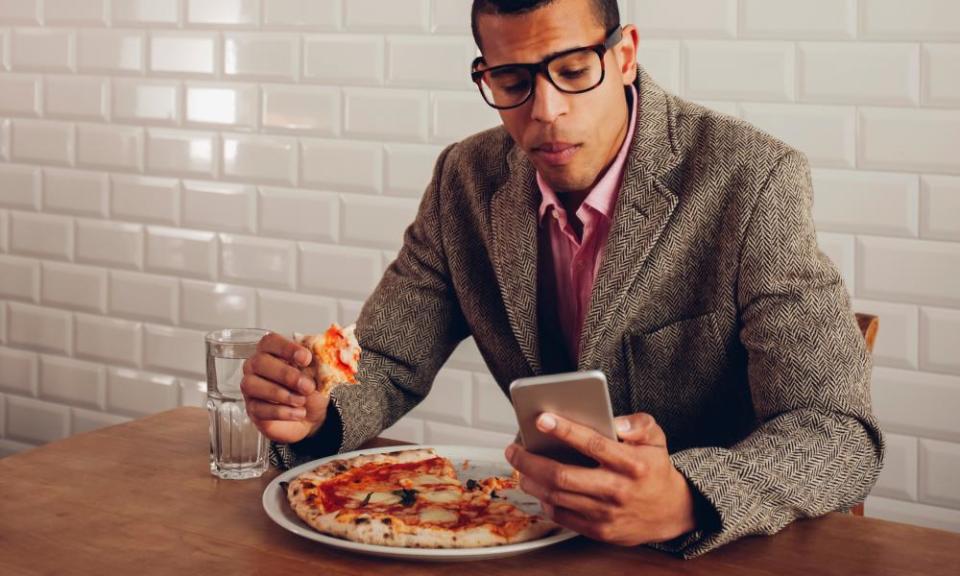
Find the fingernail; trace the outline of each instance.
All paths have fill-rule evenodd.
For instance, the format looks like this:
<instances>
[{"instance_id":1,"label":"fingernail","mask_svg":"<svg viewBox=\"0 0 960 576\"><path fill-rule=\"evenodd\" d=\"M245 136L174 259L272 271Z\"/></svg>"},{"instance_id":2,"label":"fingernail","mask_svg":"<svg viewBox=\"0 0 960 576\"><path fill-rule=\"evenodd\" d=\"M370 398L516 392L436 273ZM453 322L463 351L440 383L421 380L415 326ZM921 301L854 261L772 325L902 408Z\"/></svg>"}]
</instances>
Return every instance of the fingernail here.
<instances>
[{"instance_id":1,"label":"fingernail","mask_svg":"<svg viewBox=\"0 0 960 576\"><path fill-rule=\"evenodd\" d=\"M306 399L304 396L296 395L291 395L291 403L295 406L302 406L306 404Z\"/></svg>"},{"instance_id":2,"label":"fingernail","mask_svg":"<svg viewBox=\"0 0 960 576\"><path fill-rule=\"evenodd\" d=\"M312 381L306 377L302 377L299 382L299 387L301 391L305 394L311 393L314 389L314 385Z\"/></svg>"},{"instance_id":3,"label":"fingernail","mask_svg":"<svg viewBox=\"0 0 960 576\"><path fill-rule=\"evenodd\" d=\"M515 445L511 444L506 448L505 453L505 455L508 461L512 461L514 455L516 450Z\"/></svg>"},{"instance_id":4,"label":"fingernail","mask_svg":"<svg viewBox=\"0 0 960 576\"><path fill-rule=\"evenodd\" d=\"M556 419L552 414L544 413L538 418L537 423L538 427L543 431L551 431L556 427L557 423Z\"/></svg>"},{"instance_id":5,"label":"fingernail","mask_svg":"<svg viewBox=\"0 0 960 576\"><path fill-rule=\"evenodd\" d=\"M306 414L306 410L302 408L297 408L292 410L293 416L296 418L300 419L305 418Z\"/></svg>"},{"instance_id":6,"label":"fingernail","mask_svg":"<svg viewBox=\"0 0 960 576\"><path fill-rule=\"evenodd\" d=\"M310 354L305 350L301 349L296 352L294 356L297 363L303 366L309 365L310 358Z\"/></svg>"},{"instance_id":7,"label":"fingernail","mask_svg":"<svg viewBox=\"0 0 960 576\"><path fill-rule=\"evenodd\" d=\"M630 430L631 426L629 419L617 419L616 424L616 428L618 432L626 432Z\"/></svg>"}]
</instances>

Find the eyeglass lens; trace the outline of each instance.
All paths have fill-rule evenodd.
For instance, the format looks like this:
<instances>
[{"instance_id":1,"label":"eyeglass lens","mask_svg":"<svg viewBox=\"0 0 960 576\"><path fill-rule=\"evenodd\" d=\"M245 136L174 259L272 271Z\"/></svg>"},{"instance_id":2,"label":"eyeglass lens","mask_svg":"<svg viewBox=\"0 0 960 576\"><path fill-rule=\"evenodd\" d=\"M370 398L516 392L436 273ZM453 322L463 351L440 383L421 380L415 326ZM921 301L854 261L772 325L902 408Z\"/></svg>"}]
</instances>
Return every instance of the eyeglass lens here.
<instances>
[{"instance_id":1,"label":"eyeglass lens","mask_svg":"<svg viewBox=\"0 0 960 576\"><path fill-rule=\"evenodd\" d=\"M601 58L595 50L585 49L566 54L549 62L547 68L549 79L555 87L564 92L573 93L583 92L594 88L601 82L603 75L603 67ZM480 84L485 100L496 107L509 107L517 105L524 101L533 89L534 81L532 68L516 66L508 66L487 71L484 75Z\"/></svg>"}]
</instances>

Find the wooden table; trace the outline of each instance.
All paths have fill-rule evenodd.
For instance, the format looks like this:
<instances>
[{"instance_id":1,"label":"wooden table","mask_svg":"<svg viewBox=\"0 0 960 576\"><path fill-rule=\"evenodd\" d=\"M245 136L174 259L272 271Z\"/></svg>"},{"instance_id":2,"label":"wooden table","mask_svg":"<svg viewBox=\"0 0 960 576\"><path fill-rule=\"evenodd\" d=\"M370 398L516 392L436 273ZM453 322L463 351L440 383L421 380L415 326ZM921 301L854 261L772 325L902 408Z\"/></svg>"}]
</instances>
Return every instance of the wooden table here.
<instances>
[{"instance_id":1,"label":"wooden table","mask_svg":"<svg viewBox=\"0 0 960 576\"><path fill-rule=\"evenodd\" d=\"M0 460L0 573L7 575L34 574L188 574L192 576L219 574L337 575L342 574L422 574L491 575L512 573L556 575L660 574L771 575L798 574L939 574L960 575L960 534L838 514L797 523L775 536L746 538L692 561L685 561L645 548L620 548L578 538L528 554L492 561L461 563L430 563L384 560L336 550L292 534L272 523L261 508L261 494L275 471L255 480L227 481L211 477L208 467L207 416L200 408L183 408L77 436Z\"/></svg>"}]
</instances>

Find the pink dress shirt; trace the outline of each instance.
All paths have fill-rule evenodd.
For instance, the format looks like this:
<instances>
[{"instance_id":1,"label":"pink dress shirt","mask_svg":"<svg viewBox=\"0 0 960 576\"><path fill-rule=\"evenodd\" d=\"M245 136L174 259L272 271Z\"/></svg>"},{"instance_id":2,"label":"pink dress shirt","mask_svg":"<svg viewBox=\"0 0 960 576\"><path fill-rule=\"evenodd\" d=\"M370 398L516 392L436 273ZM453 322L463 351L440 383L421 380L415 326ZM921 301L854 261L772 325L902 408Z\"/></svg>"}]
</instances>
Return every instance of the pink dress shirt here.
<instances>
[{"instance_id":1,"label":"pink dress shirt","mask_svg":"<svg viewBox=\"0 0 960 576\"><path fill-rule=\"evenodd\" d=\"M622 146L610 167L586 197L575 214L582 224L582 238L578 238L565 210L557 195L538 173L537 180L542 196L539 214L541 234L547 235L541 239L541 247L549 247L549 254L542 254L540 259L549 258L549 265L540 267L541 296L553 297L555 301L555 320L558 325L570 359L576 364L579 357L579 335L589 306L592 289L603 255L608 233L613 219L627 156L635 129L637 106L637 91L631 86L631 112L628 130ZM541 304L549 306L548 301Z\"/></svg>"}]
</instances>

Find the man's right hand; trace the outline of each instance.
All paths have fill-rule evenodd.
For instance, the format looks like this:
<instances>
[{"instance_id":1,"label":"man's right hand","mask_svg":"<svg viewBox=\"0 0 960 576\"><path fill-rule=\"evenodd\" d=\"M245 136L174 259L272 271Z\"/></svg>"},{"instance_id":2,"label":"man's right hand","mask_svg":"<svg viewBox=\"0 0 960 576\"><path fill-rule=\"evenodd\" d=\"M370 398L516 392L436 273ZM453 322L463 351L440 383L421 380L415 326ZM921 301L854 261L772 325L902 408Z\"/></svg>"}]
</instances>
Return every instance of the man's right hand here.
<instances>
[{"instance_id":1,"label":"man's right hand","mask_svg":"<svg viewBox=\"0 0 960 576\"><path fill-rule=\"evenodd\" d=\"M281 443L295 443L311 435L321 427L325 419L330 396L320 393L314 380L303 374L300 368L310 364L312 356L308 349L276 333L269 333L258 342L256 354L246 360L243 365L243 377L241 387L249 417L261 433L269 439Z\"/></svg>"}]
</instances>

